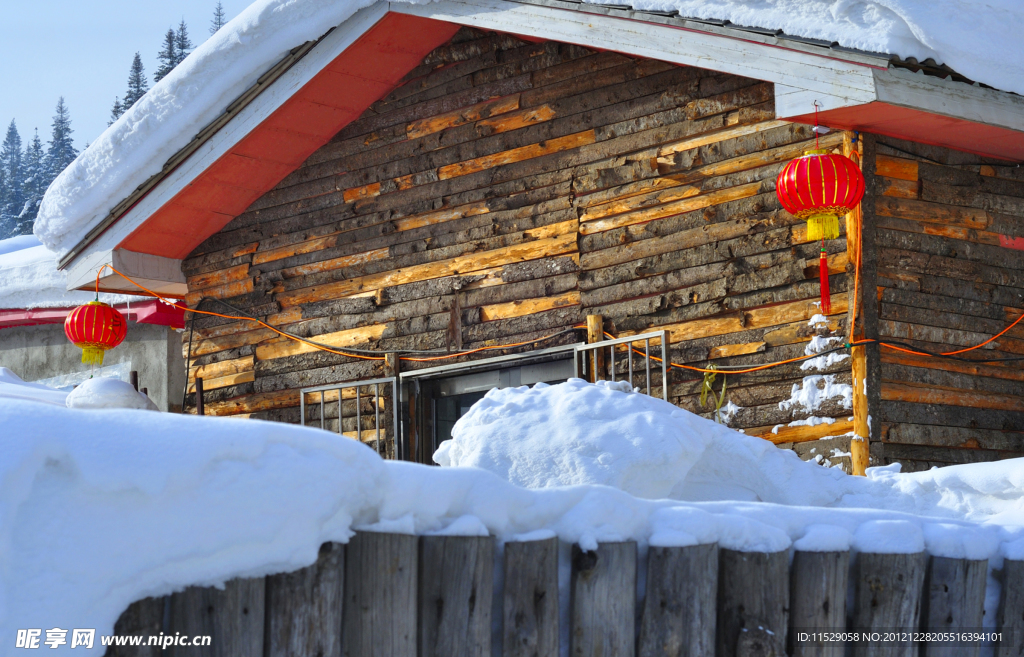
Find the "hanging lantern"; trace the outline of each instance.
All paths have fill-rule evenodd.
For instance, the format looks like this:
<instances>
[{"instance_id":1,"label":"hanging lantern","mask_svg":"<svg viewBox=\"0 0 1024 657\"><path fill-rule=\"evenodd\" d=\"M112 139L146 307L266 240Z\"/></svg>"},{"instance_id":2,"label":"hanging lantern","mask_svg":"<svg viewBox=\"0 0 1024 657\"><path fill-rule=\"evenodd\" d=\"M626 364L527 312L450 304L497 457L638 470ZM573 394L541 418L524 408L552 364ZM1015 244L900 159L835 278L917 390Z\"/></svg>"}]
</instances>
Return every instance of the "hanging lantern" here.
<instances>
[{"instance_id":1,"label":"hanging lantern","mask_svg":"<svg viewBox=\"0 0 1024 657\"><path fill-rule=\"evenodd\" d=\"M119 345L126 338L126 323L122 314L113 307L98 301L93 301L74 309L65 319L65 332L70 341L83 350L82 363L90 365L102 365L104 352Z\"/></svg>"},{"instance_id":2,"label":"hanging lantern","mask_svg":"<svg viewBox=\"0 0 1024 657\"><path fill-rule=\"evenodd\" d=\"M839 237L839 217L848 213L860 202L865 190L864 179L858 166L849 158L822 150L811 150L786 165L777 177L776 190L779 201L785 209L795 216L808 222L808 240L813 241L824 239L834 239Z\"/></svg>"}]
</instances>

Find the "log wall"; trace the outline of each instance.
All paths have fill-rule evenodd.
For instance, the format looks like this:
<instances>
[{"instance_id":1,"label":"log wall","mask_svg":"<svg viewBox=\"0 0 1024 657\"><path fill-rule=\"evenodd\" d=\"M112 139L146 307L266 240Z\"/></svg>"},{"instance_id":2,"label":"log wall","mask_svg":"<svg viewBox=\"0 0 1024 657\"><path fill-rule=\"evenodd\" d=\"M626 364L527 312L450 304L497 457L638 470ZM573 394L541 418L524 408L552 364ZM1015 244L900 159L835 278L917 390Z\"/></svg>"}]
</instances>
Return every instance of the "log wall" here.
<instances>
[{"instance_id":1,"label":"log wall","mask_svg":"<svg viewBox=\"0 0 1024 657\"><path fill-rule=\"evenodd\" d=\"M562 334L538 347L582 341L586 333L564 333L593 314L604 317L604 330L620 337L663 328L671 333L673 362L694 365L756 365L801 356L814 335L845 341L853 278L845 231L827 244L833 311L824 324L808 325L818 311L819 244L807 242L805 225L780 208L773 187L779 169L814 143L810 127L775 120L773 86L749 79L551 42L535 43L465 28L408 74L402 83L184 261L191 305L224 312L218 299L283 329L339 348L468 350ZM905 143L899 151L871 138L867 154L862 306L865 332L937 349L980 342L1021 313L1023 179L1017 171L954 152ZM875 457L903 461L916 468L1024 453L1020 367L941 362L874 350L867 366ZM299 388L390 375L383 361L331 354L284 338L253 323L205 317L196 320L189 377L204 377L206 413L299 422ZM813 410L788 402L802 386L850 386L852 364L847 357L819 370L795 364L726 378L727 424L848 470L854 411L847 396L836 394ZM709 417L712 409L699 403L702 375L673 367L669 395L674 404ZM367 395L357 435L354 398L342 401L343 432L370 440L373 408ZM822 136L821 147L848 153L864 148L855 135L839 132ZM1021 354L1024 328L993 345L998 353ZM405 360L402 371L458 361ZM327 429L338 430L337 403L327 405ZM462 359L512 353L498 349Z\"/></svg>"},{"instance_id":2,"label":"log wall","mask_svg":"<svg viewBox=\"0 0 1024 657\"><path fill-rule=\"evenodd\" d=\"M865 230L873 230L877 265L876 296L878 336L932 352L951 352L982 343L1002 331L1024 312L1024 175L1020 168L945 149L880 137L874 143L872 187ZM1024 357L1024 325L1019 325L985 347L958 355L965 361L942 360L880 349L880 398L875 402L881 446L876 451L884 460L904 463L904 471L1021 456L1024 451L1024 362L982 363L981 359Z\"/></svg>"},{"instance_id":3,"label":"log wall","mask_svg":"<svg viewBox=\"0 0 1024 657\"><path fill-rule=\"evenodd\" d=\"M666 327L674 342L673 360L694 363L761 363L802 354L815 329L806 323L817 312L818 244L807 243L805 226L781 210L774 195L774 178L783 164L804 151L812 137L809 127L775 121L772 85L704 70L598 52L560 43L527 43L506 35L464 31L426 58L399 86L184 261L191 306L203 299L221 299L280 328L339 347L394 349L467 348L523 341L577 326L589 313L605 316L605 330L621 335ZM298 388L383 375L383 363L317 352L250 323L197 319L190 377L203 376L207 413L298 422ZM743 408L731 417L731 425L769 435L779 442L848 432L850 410L833 401L815 413L839 419L835 425L784 427L811 414L778 405L805 376L796 366L729 378L727 400ZM843 335L847 303L846 236L827 244L834 297L829 326L817 331ZM706 415L698 404L700 380L679 370L672 372L673 402ZM825 372L849 384L849 366L842 363ZM827 135L822 146L840 148L843 135ZM568 333L541 346L574 342L581 338ZM215 301L204 301L204 309L224 311ZM428 365L404 360L402 370ZM346 418L345 431L355 435L355 426Z\"/></svg>"}]
</instances>

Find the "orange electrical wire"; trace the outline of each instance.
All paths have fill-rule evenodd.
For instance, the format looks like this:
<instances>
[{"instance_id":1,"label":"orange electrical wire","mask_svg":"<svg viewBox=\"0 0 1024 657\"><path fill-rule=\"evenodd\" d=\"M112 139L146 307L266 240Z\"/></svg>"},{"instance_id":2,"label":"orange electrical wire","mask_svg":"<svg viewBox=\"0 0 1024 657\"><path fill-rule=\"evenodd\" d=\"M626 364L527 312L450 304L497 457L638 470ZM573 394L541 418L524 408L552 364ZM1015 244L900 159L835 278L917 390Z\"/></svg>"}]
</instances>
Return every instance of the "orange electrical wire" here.
<instances>
[{"instance_id":1,"label":"orange electrical wire","mask_svg":"<svg viewBox=\"0 0 1024 657\"><path fill-rule=\"evenodd\" d=\"M104 270L108 268L132 284L158 299L183 311L228 319L254 322L284 337L298 342L319 350L339 355L361 359L378 361L385 360L385 356L371 356L336 350L309 341L282 331L264 321L250 317L229 315L208 311L193 309L178 304L141 285L109 264L105 264L97 271L96 282L96 293L98 299L99 289L99 280ZM511 348L544 341L559 334L556 333L536 339L512 344L488 346L461 352L430 357L419 358L409 357L400 357L400 360L423 362L448 359L485 351L492 350Z\"/></svg>"}]
</instances>

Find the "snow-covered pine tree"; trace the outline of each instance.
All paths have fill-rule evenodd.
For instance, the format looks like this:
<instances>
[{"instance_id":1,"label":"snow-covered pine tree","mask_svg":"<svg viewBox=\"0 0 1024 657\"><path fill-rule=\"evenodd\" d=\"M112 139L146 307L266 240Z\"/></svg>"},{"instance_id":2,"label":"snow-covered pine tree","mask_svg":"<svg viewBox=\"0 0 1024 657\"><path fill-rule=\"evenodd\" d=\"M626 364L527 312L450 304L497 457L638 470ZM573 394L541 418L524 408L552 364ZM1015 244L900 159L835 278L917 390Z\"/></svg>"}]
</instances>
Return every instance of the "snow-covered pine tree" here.
<instances>
[{"instance_id":1,"label":"snow-covered pine tree","mask_svg":"<svg viewBox=\"0 0 1024 657\"><path fill-rule=\"evenodd\" d=\"M55 178L77 157L78 153L74 146L71 136L72 132L70 115L63 98L60 97L53 117L51 139L48 145L45 160L45 166L47 178L46 187Z\"/></svg>"},{"instance_id":2,"label":"snow-covered pine tree","mask_svg":"<svg viewBox=\"0 0 1024 657\"><path fill-rule=\"evenodd\" d=\"M124 108L119 98L115 96L115 100L112 107L111 112L110 118L108 122L108 126L112 125L124 112Z\"/></svg>"},{"instance_id":3,"label":"snow-covered pine tree","mask_svg":"<svg viewBox=\"0 0 1024 657\"><path fill-rule=\"evenodd\" d=\"M22 166L24 174L23 191L25 202L21 216L21 220L24 226L27 226L26 234L31 231L32 224L37 216L39 205L50 181L47 175L44 148L36 129L34 135L25 149L22 162Z\"/></svg>"},{"instance_id":4,"label":"snow-covered pine tree","mask_svg":"<svg viewBox=\"0 0 1024 657\"><path fill-rule=\"evenodd\" d=\"M171 72L178 62L176 43L176 36L173 29L169 28L165 35L163 45L157 57L160 63L157 70L154 75L154 83L158 82Z\"/></svg>"},{"instance_id":5,"label":"snow-covered pine tree","mask_svg":"<svg viewBox=\"0 0 1024 657\"><path fill-rule=\"evenodd\" d=\"M214 34L222 27L226 24L226 19L223 7L222 2L218 1L214 11L214 13L210 28L210 35Z\"/></svg>"},{"instance_id":6,"label":"snow-covered pine tree","mask_svg":"<svg viewBox=\"0 0 1024 657\"><path fill-rule=\"evenodd\" d=\"M175 66L185 59L194 47L194 45L190 40L185 21L182 19L175 35L175 51L176 57Z\"/></svg>"},{"instance_id":7,"label":"snow-covered pine tree","mask_svg":"<svg viewBox=\"0 0 1024 657\"><path fill-rule=\"evenodd\" d=\"M0 147L0 169L2 169L2 182L0 182L0 232L7 233L5 236L17 234L15 225L24 205L23 181L24 175L22 160L22 142L14 120L12 120L6 132L5 138Z\"/></svg>"},{"instance_id":8,"label":"snow-covered pine tree","mask_svg":"<svg viewBox=\"0 0 1024 657\"><path fill-rule=\"evenodd\" d=\"M124 112L130 108L145 94L148 89L148 83L145 75L140 53L138 51L134 56L129 75L127 89L122 105Z\"/></svg>"}]
</instances>

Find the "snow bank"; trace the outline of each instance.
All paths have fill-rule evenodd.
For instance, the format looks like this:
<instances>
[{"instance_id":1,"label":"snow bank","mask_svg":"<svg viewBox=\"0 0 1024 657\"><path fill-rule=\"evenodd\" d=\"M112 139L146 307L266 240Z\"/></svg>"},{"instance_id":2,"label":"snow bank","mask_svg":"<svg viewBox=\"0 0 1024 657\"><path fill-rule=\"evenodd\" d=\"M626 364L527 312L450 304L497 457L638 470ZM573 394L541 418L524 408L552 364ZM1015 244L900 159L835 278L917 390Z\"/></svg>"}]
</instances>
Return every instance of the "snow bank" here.
<instances>
[{"instance_id":1,"label":"snow bank","mask_svg":"<svg viewBox=\"0 0 1024 657\"><path fill-rule=\"evenodd\" d=\"M323 541L347 541L355 529L427 534L494 535L501 541L555 536L591 549L602 541L637 540L643 545L687 545L712 542L744 551L784 550L796 542L803 550L824 550L853 545L862 550L924 547L946 557L968 553L990 559L1021 552L1024 541L1020 468L967 469L903 475L885 469L872 478L851 478L787 456L777 486L792 491L784 497L795 500L819 483L831 491L851 490L828 506L791 506L745 501L691 502L643 499L602 484L524 489L480 468L440 468L381 460L370 447L328 432L276 423L117 410L76 410L0 398L0 556L0 636L11 637L19 627L93 627L107 635L128 603L143 597L164 595L191 585L216 585L230 579L290 571L312 564ZM915 511L917 494L940 487L956 489L959 500L974 500L970 510L954 500L927 499L923 506L941 519L868 505ZM721 452L722 458L757 455L759 443L736 440ZM723 441L713 422L678 424L710 432L687 448ZM591 386L597 404L608 403L603 394L630 396L609 386ZM634 413L659 413L632 401ZM703 456L692 463L690 478L702 468ZM651 418L652 426L669 427L669 420ZM689 454L685 448L664 448L665 453ZM765 441L766 453L784 454ZM555 386L539 391L562 396ZM642 426L636 417L622 427ZM804 505L826 500L810 496Z\"/></svg>"},{"instance_id":2,"label":"snow bank","mask_svg":"<svg viewBox=\"0 0 1024 657\"><path fill-rule=\"evenodd\" d=\"M117 408L143 410L158 410L157 406L152 402L148 396L135 390L134 386L127 382L112 378L90 378L75 388L67 395L66 407L76 409L113 409Z\"/></svg>"},{"instance_id":3,"label":"snow bank","mask_svg":"<svg viewBox=\"0 0 1024 657\"><path fill-rule=\"evenodd\" d=\"M43 198L34 231L46 246L62 257L113 207L163 167L164 163L290 50L308 40L317 38L375 0L258 0L201 45L90 145L52 184ZM1014 0L992 0L982 5L964 0L629 0L636 9L677 10L684 16L726 19L738 24L782 30L792 35L836 41L845 46L926 60L929 56L970 78L1007 91L1024 93L1024 49L1017 47L1024 20L1024 5Z\"/></svg>"},{"instance_id":4,"label":"snow bank","mask_svg":"<svg viewBox=\"0 0 1024 657\"><path fill-rule=\"evenodd\" d=\"M20 236L0 241L0 309L27 309L57 307L72 307L94 300L96 294L83 291L67 291L66 273L57 269L57 260L55 254L40 244L34 236ZM133 296L101 294L101 300L107 303L119 303L142 298Z\"/></svg>"},{"instance_id":5,"label":"snow bank","mask_svg":"<svg viewBox=\"0 0 1024 657\"><path fill-rule=\"evenodd\" d=\"M59 406L65 406L67 396L67 392L54 389L47 386L35 383L28 383L24 381L8 368L0 366L0 398L28 401L36 401Z\"/></svg>"}]
</instances>

